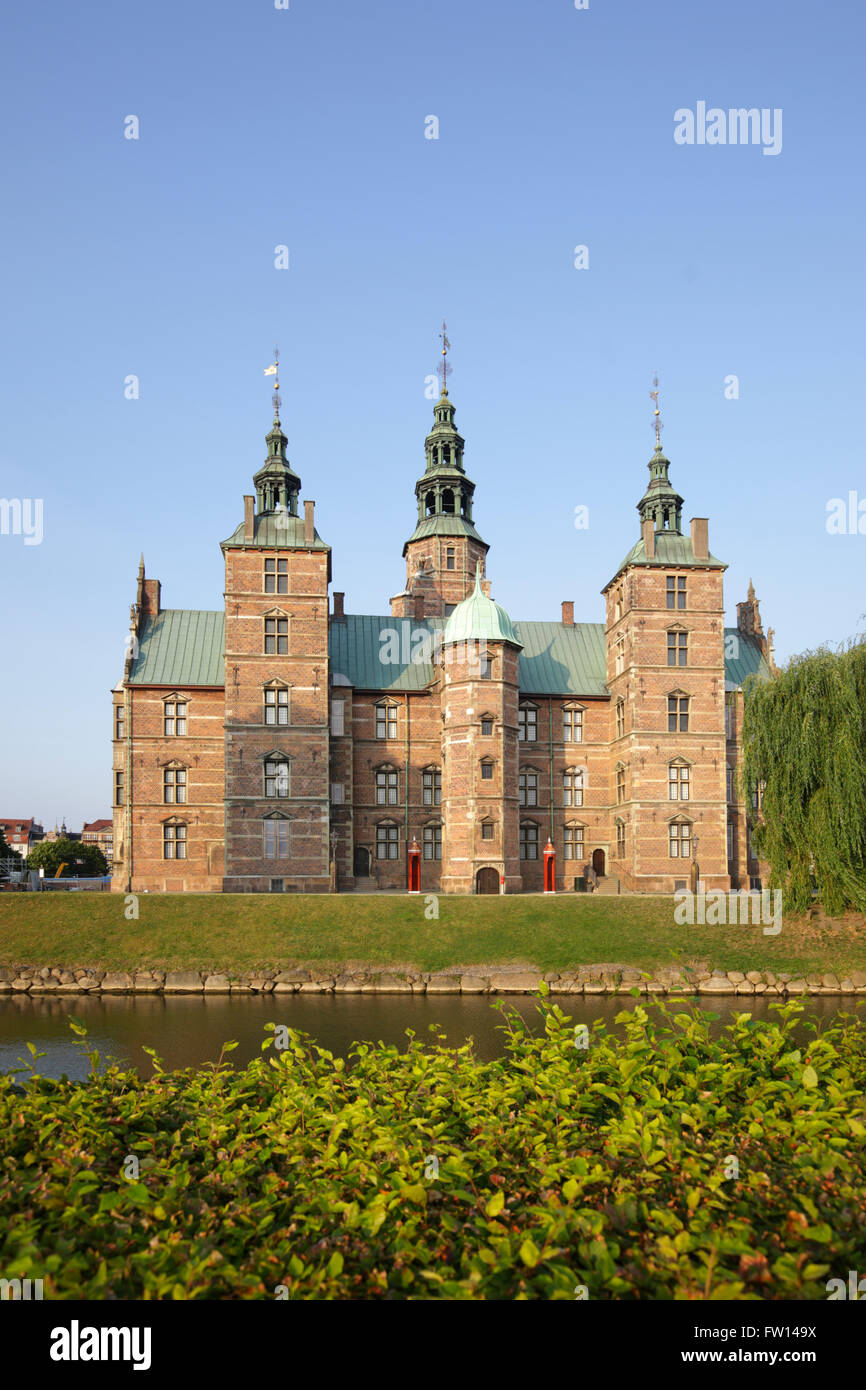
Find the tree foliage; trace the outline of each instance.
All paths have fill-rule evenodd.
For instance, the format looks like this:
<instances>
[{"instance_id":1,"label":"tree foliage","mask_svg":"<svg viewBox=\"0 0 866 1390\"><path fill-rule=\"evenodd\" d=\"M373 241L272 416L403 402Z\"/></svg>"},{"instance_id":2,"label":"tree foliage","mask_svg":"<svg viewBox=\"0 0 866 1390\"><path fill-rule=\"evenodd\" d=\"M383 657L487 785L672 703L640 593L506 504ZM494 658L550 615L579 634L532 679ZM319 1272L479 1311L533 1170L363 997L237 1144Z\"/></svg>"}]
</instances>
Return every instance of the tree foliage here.
<instances>
[{"instance_id":1,"label":"tree foliage","mask_svg":"<svg viewBox=\"0 0 866 1390\"><path fill-rule=\"evenodd\" d=\"M813 876L821 902L832 915L851 907L866 911L866 638L837 651L821 648L794 658L774 681L751 684L744 696L742 790L763 782L763 821L755 830L755 845L760 857L769 863L772 885L785 891L789 908L799 912L811 904Z\"/></svg>"},{"instance_id":2,"label":"tree foliage","mask_svg":"<svg viewBox=\"0 0 866 1390\"><path fill-rule=\"evenodd\" d=\"M108 871L106 859L101 849L96 845L62 838L54 841L44 841L33 850L28 857L28 866L35 869L44 868L46 877L53 877L62 863L66 864L62 877L90 876L103 875Z\"/></svg>"},{"instance_id":3,"label":"tree foliage","mask_svg":"<svg viewBox=\"0 0 866 1390\"><path fill-rule=\"evenodd\" d=\"M221 1061L210 1068L164 1071L153 1053L153 1076L100 1068L98 1054L89 1051L94 1073L84 1084L33 1076L23 1088L0 1075L0 1265L5 1277L43 1277L48 1299L322 1300L827 1299L828 1279L866 1268L866 1190L864 1186L866 1034L855 1018L818 1032L802 1020L802 1005L777 1006L777 1021L760 1022L743 1012L716 1038L712 1015L635 1002L610 1031L597 1022L585 1048L562 1010L545 1004L540 1035L512 1014L506 1055L487 1064L437 1038L400 1047L357 1043L344 1060L294 1030L267 1025L269 1052L237 1072Z\"/></svg>"}]
</instances>

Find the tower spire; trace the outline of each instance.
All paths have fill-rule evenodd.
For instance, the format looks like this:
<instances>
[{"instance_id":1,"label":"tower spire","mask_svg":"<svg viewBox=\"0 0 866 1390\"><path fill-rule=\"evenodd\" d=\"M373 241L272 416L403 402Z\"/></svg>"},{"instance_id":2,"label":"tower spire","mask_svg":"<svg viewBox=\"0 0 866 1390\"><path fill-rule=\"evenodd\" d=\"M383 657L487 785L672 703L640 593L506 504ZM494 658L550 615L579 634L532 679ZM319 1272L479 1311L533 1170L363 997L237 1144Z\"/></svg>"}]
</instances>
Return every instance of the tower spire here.
<instances>
[{"instance_id":1,"label":"tower spire","mask_svg":"<svg viewBox=\"0 0 866 1390\"><path fill-rule=\"evenodd\" d=\"M442 327L442 333L439 335L443 345L441 352L442 361L439 370L442 380L441 395L448 397L447 382L447 378L452 369L449 365L447 359L447 354L451 346L447 334L446 323L443 318Z\"/></svg>"},{"instance_id":2,"label":"tower spire","mask_svg":"<svg viewBox=\"0 0 866 1390\"><path fill-rule=\"evenodd\" d=\"M274 354L274 361L268 368L264 369L265 376L274 376L274 390L272 398L275 413L274 418L274 425L280 425L279 412L282 403L280 394L279 377L279 352L278 345L275 345Z\"/></svg>"},{"instance_id":3,"label":"tower spire","mask_svg":"<svg viewBox=\"0 0 866 1390\"><path fill-rule=\"evenodd\" d=\"M657 372L655 372L653 379L653 389L649 394L654 403L654 414L653 424L655 433L656 449L661 451L661 432L663 423L660 416L659 401L659 385Z\"/></svg>"}]
</instances>

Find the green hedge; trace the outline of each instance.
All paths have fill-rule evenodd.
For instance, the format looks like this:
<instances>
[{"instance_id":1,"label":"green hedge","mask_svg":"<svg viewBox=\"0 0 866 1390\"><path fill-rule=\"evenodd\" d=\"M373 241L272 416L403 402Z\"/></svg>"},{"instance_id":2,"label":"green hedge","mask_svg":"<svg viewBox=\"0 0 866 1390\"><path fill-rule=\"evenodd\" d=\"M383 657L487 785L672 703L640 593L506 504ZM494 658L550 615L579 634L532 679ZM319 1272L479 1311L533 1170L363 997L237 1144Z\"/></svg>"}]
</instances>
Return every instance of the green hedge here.
<instances>
[{"instance_id":1,"label":"green hedge","mask_svg":"<svg viewBox=\"0 0 866 1390\"><path fill-rule=\"evenodd\" d=\"M866 1193L863 1182L866 1037L861 1024L846 1017L820 1033L802 1019L802 1005L777 1006L774 1021L755 1023L747 1013L711 1037L713 1015L652 1005L621 1014L614 1032L597 1023L583 1038L560 1009L541 999L545 1030L532 1037L515 1015L503 1011L511 1031L505 1055L479 1064L468 1045L455 1052L437 1035L406 1050L358 1043L344 1062L295 1031L266 1038L262 1057L240 1071L224 1060L201 1070L166 1073L154 1056L150 1079L98 1065L87 1082L0 1079L1 1276L44 1278L46 1298L325 1298L574 1299L643 1298L824 1299L827 1279L866 1269ZM129 1154L140 1162L138 1178L122 1175Z\"/></svg>"}]
</instances>

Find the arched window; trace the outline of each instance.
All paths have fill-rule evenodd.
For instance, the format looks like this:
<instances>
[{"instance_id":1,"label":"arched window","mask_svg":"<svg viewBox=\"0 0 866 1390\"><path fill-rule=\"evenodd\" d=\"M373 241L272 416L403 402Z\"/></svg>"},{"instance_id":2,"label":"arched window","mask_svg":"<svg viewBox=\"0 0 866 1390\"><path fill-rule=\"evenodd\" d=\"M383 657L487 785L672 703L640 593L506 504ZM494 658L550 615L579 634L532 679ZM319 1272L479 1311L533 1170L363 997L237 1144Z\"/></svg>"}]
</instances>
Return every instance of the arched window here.
<instances>
[{"instance_id":1,"label":"arched window","mask_svg":"<svg viewBox=\"0 0 866 1390\"><path fill-rule=\"evenodd\" d=\"M454 514L455 510L455 500L453 490L447 488L442 491L442 512L445 514Z\"/></svg>"},{"instance_id":2,"label":"arched window","mask_svg":"<svg viewBox=\"0 0 866 1390\"><path fill-rule=\"evenodd\" d=\"M427 492L424 504L427 517L435 515L436 508L435 501L435 494L432 490Z\"/></svg>"}]
</instances>

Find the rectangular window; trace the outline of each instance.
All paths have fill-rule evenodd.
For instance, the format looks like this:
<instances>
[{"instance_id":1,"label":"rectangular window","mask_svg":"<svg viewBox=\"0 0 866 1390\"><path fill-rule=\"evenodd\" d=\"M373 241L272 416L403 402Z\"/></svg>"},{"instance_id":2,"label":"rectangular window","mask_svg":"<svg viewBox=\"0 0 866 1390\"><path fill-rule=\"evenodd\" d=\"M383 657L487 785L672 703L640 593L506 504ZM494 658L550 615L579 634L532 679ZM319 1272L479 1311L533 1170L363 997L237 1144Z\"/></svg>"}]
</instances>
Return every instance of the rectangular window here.
<instances>
[{"instance_id":1,"label":"rectangular window","mask_svg":"<svg viewBox=\"0 0 866 1390\"><path fill-rule=\"evenodd\" d=\"M481 762L481 777L485 780L492 780L493 776L493 762Z\"/></svg>"},{"instance_id":2,"label":"rectangular window","mask_svg":"<svg viewBox=\"0 0 866 1390\"><path fill-rule=\"evenodd\" d=\"M725 710L725 727L726 739L731 740L733 737L733 713L732 702L726 699Z\"/></svg>"},{"instance_id":3,"label":"rectangular window","mask_svg":"<svg viewBox=\"0 0 866 1390\"><path fill-rule=\"evenodd\" d=\"M397 707L392 705L376 707L376 737L380 739L392 739L397 737Z\"/></svg>"},{"instance_id":4,"label":"rectangular window","mask_svg":"<svg viewBox=\"0 0 866 1390\"><path fill-rule=\"evenodd\" d=\"M398 856L399 840L398 842L399 831L397 826L387 825L378 825L377 830L377 858L396 860Z\"/></svg>"},{"instance_id":5,"label":"rectangular window","mask_svg":"<svg viewBox=\"0 0 866 1390\"><path fill-rule=\"evenodd\" d=\"M565 807L574 807L583 805L584 787L584 773L582 769L567 769L563 775L563 803Z\"/></svg>"},{"instance_id":6,"label":"rectangular window","mask_svg":"<svg viewBox=\"0 0 866 1390\"><path fill-rule=\"evenodd\" d=\"M582 742L583 730L583 711L578 709L563 709L563 741Z\"/></svg>"},{"instance_id":7,"label":"rectangular window","mask_svg":"<svg viewBox=\"0 0 866 1390\"><path fill-rule=\"evenodd\" d=\"M625 664L625 642L624 635L620 634L617 638L615 644L615 674L619 674L623 672Z\"/></svg>"},{"instance_id":8,"label":"rectangular window","mask_svg":"<svg viewBox=\"0 0 866 1390\"><path fill-rule=\"evenodd\" d=\"M482 821L482 840L492 840L494 835L494 829L493 822L489 821Z\"/></svg>"},{"instance_id":9,"label":"rectangular window","mask_svg":"<svg viewBox=\"0 0 866 1390\"><path fill-rule=\"evenodd\" d=\"M265 778L265 797L271 798L276 797L283 798L289 796L289 763L284 761L268 760L264 764Z\"/></svg>"},{"instance_id":10,"label":"rectangular window","mask_svg":"<svg viewBox=\"0 0 866 1390\"><path fill-rule=\"evenodd\" d=\"M566 826L564 834L564 856L566 860L584 860L584 826Z\"/></svg>"},{"instance_id":11,"label":"rectangular window","mask_svg":"<svg viewBox=\"0 0 866 1390\"><path fill-rule=\"evenodd\" d=\"M398 801L398 775L395 770L385 769L376 772L376 803L382 805L396 805Z\"/></svg>"},{"instance_id":12,"label":"rectangular window","mask_svg":"<svg viewBox=\"0 0 866 1390\"><path fill-rule=\"evenodd\" d=\"M124 771L115 771L114 776L114 803L117 807L124 805Z\"/></svg>"},{"instance_id":13,"label":"rectangular window","mask_svg":"<svg viewBox=\"0 0 866 1390\"><path fill-rule=\"evenodd\" d=\"M266 618L264 622L265 626L265 639L264 650L265 654L288 654L288 618Z\"/></svg>"},{"instance_id":14,"label":"rectangular window","mask_svg":"<svg viewBox=\"0 0 866 1390\"><path fill-rule=\"evenodd\" d=\"M289 721L289 692L287 688L265 689L264 696L264 709L265 723L269 725L287 725Z\"/></svg>"},{"instance_id":15,"label":"rectangular window","mask_svg":"<svg viewBox=\"0 0 866 1390\"><path fill-rule=\"evenodd\" d=\"M690 778L690 771L689 767L676 764L669 764L669 800L684 800L689 799Z\"/></svg>"},{"instance_id":16,"label":"rectangular window","mask_svg":"<svg viewBox=\"0 0 866 1390\"><path fill-rule=\"evenodd\" d=\"M423 856L425 860L442 860L442 825L433 825L423 827Z\"/></svg>"},{"instance_id":17,"label":"rectangular window","mask_svg":"<svg viewBox=\"0 0 866 1390\"><path fill-rule=\"evenodd\" d=\"M686 576L667 576L667 608L683 610L686 608Z\"/></svg>"},{"instance_id":18,"label":"rectangular window","mask_svg":"<svg viewBox=\"0 0 866 1390\"><path fill-rule=\"evenodd\" d=\"M268 859L289 859L289 821L281 818L271 818L263 820L263 856Z\"/></svg>"},{"instance_id":19,"label":"rectangular window","mask_svg":"<svg viewBox=\"0 0 866 1390\"><path fill-rule=\"evenodd\" d=\"M164 804L182 804L186 802L186 794L187 774L186 769L177 769L165 768L164 773Z\"/></svg>"},{"instance_id":20,"label":"rectangular window","mask_svg":"<svg viewBox=\"0 0 866 1390\"><path fill-rule=\"evenodd\" d=\"M169 702L164 703L164 736L185 736L187 727L187 704L183 702Z\"/></svg>"},{"instance_id":21,"label":"rectangular window","mask_svg":"<svg viewBox=\"0 0 866 1390\"><path fill-rule=\"evenodd\" d=\"M616 852L617 858L621 859L625 857L626 853L626 827L624 822L618 821L616 825Z\"/></svg>"},{"instance_id":22,"label":"rectangular window","mask_svg":"<svg viewBox=\"0 0 866 1390\"><path fill-rule=\"evenodd\" d=\"M434 769L428 769L423 772L423 804L428 805L441 805L441 772Z\"/></svg>"},{"instance_id":23,"label":"rectangular window","mask_svg":"<svg viewBox=\"0 0 866 1390\"><path fill-rule=\"evenodd\" d=\"M520 825L519 840L519 856L521 860L538 860L538 826L532 823L524 823Z\"/></svg>"},{"instance_id":24,"label":"rectangular window","mask_svg":"<svg viewBox=\"0 0 866 1390\"><path fill-rule=\"evenodd\" d=\"M518 712L518 741L537 742L537 709L527 706L520 706Z\"/></svg>"},{"instance_id":25,"label":"rectangular window","mask_svg":"<svg viewBox=\"0 0 866 1390\"><path fill-rule=\"evenodd\" d=\"M340 782L335 782L331 784L331 794L330 799L332 804L337 805L345 804L345 792L344 783Z\"/></svg>"},{"instance_id":26,"label":"rectangular window","mask_svg":"<svg viewBox=\"0 0 866 1390\"><path fill-rule=\"evenodd\" d=\"M345 702L342 700L333 700L331 704L331 736L344 736L344 716Z\"/></svg>"},{"instance_id":27,"label":"rectangular window","mask_svg":"<svg viewBox=\"0 0 866 1390\"><path fill-rule=\"evenodd\" d=\"M726 768L726 798L728 803L734 803L735 799L734 794L734 770L729 764Z\"/></svg>"},{"instance_id":28,"label":"rectangular window","mask_svg":"<svg viewBox=\"0 0 866 1390\"><path fill-rule=\"evenodd\" d=\"M617 804L622 804L625 800L626 780L625 769L621 767L616 769L616 798Z\"/></svg>"},{"instance_id":29,"label":"rectangular window","mask_svg":"<svg viewBox=\"0 0 866 1390\"><path fill-rule=\"evenodd\" d=\"M616 718L616 738L624 737L625 731L625 706L623 700L618 700L616 704L615 716Z\"/></svg>"},{"instance_id":30,"label":"rectangular window","mask_svg":"<svg viewBox=\"0 0 866 1390\"><path fill-rule=\"evenodd\" d=\"M492 663L490 658L486 656L480 656L480 678L487 680L492 679Z\"/></svg>"},{"instance_id":31,"label":"rectangular window","mask_svg":"<svg viewBox=\"0 0 866 1390\"><path fill-rule=\"evenodd\" d=\"M125 734L125 710L123 704L118 704L114 706L114 719L115 723L114 736L116 740L120 740L124 738Z\"/></svg>"},{"instance_id":32,"label":"rectangular window","mask_svg":"<svg viewBox=\"0 0 866 1390\"><path fill-rule=\"evenodd\" d=\"M277 593L284 594L288 593L288 563L286 559L265 559L264 589L265 593Z\"/></svg>"},{"instance_id":33,"label":"rectangular window","mask_svg":"<svg viewBox=\"0 0 866 1390\"><path fill-rule=\"evenodd\" d=\"M668 732L687 732L689 720L689 697L668 696Z\"/></svg>"},{"instance_id":34,"label":"rectangular window","mask_svg":"<svg viewBox=\"0 0 866 1390\"><path fill-rule=\"evenodd\" d=\"M270 891L273 893L284 893L284 880L280 878L270 879Z\"/></svg>"},{"instance_id":35,"label":"rectangular window","mask_svg":"<svg viewBox=\"0 0 866 1390\"><path fill-rule=\"evenodd\" d=\"M729 864L733 864L736 858L735 849L736 844L735 835L735 822L729 821L727 825L727 856Z\"/></svg>"},{"instance_id":36,"label":"rectangular window","mask_svg":"<svg viewBox=\"0 0 866 1390\"><path fill-rule=\"evenodd\" d=\"M446 570L455 570L455 547L446 547Z\"/></svg>"},{"instance_id":37,"label":"rectangular window","mask_svg":"<svg viewBox=\"0 0 866 1390\"><path fill-rule=\"evenodd\" d=\"M689 858L691 851L690 824L673 823L669 827L669 854L671 858Z\"/></svg>"},{"instance_id":38,"label":"rectangular window","mask_svg":"<svg viewBox=\"0 0 866 1390\"><path fill-rule=\"evenodd\" d=\"M520 771L518 778L519 805L524 806L537 806L537 796L538 774L533 771Z\"/></svg>"},{"instance_id":39,"label":"rectangular window","mask_svg":"<svg viewBox=\"0 0 866 1390\"><path fill-rule=\"evenodd\" d=\"M187 829L186 825L169 825L163 826L163 859L185 859L187 839L186 834Z\"/></svg>"},{"instance_id":40,"label":"rectangular window","mask_svg":"<svg viewBox=\"0 0 866 1390\"><path fill-rule=\"evenodd\" d=\"M687 666L687 633L669 631L667 635L667 666Z\"/></svg>"},{"instance_id":41,"label":"rectangular window","mask_svg":"<svg viewBox=\"0 0 866 1390\"><path fill-rule=\"evenodd\" d=\"M481 735L485 737L493 736L493 719L481 719Z\"/></svg>"}]
</instances>

